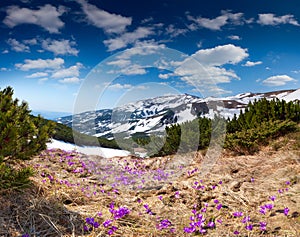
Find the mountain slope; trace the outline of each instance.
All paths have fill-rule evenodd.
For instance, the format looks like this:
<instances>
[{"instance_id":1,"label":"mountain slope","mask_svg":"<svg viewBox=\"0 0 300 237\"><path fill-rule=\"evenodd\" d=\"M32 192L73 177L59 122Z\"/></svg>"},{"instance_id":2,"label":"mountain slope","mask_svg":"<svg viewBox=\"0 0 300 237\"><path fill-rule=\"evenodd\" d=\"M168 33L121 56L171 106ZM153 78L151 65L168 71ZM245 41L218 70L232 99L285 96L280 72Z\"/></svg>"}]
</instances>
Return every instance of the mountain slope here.
<instances>
[{"instance_id":1,"label":"mountain slope","mask_svg":"<svg viewBox=\"0 0 300 237\"><path fill-rule=\"evenodd\" d=\"M282 99L288 101L300 100L300 89L296 90L290 90L276 91L264 93L244 93L234 96L219 98L210 97L205 99L186 94L180 95L173 95L163 96L135 102L113 109L106 109L86 112L73 116L69 116L58 118L57 122L62 123L68 126L72 127L76 130L89 135L100 137L113 138L113 134L123 133L130 135L137 133L144 133L148 134L155 133L160 134L164 132L166 126L176 123L181 123L192 120L198 116L212 117L217 114L226 118L232 118L235 114L239 114L241 109L244 109L248 103L262 98L273 99Z\"/></svg>"}]
</instances>

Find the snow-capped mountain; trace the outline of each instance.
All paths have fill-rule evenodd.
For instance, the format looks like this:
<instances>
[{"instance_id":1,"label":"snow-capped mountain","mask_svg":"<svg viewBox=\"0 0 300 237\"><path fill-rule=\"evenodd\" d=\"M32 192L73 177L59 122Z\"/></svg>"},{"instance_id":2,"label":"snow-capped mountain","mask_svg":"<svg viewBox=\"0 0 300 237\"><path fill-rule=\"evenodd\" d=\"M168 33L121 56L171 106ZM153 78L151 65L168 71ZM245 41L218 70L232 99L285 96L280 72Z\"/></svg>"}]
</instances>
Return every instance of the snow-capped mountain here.
<instances>
[{"instance_id":1,"label":"snow-capped mountain","mask_svg":"<svg viewBox=\"0 0 300 237\"><path fill-rule=\"evenodd\" d=\"M205 99L186 94L180 95L173 95L163 96L135 102L113 109L107 109L85 112L77 115L58 118L57 122L65 124L83 133L99 137L113 138L113 134L117 134L124 133L128 135L139 133L162 133L168 125L192 120L198 116L212 117L217 114L226 118L231 118L236 114L238 115L243 108L251 101L257 100L263 98L272 99L276 98L291 101L300 99L300 89L296 90L292 90L276 91L264 93L247 93L239 94L235 96L219 98L210 97Z\"/></svg>"}]
</instances>

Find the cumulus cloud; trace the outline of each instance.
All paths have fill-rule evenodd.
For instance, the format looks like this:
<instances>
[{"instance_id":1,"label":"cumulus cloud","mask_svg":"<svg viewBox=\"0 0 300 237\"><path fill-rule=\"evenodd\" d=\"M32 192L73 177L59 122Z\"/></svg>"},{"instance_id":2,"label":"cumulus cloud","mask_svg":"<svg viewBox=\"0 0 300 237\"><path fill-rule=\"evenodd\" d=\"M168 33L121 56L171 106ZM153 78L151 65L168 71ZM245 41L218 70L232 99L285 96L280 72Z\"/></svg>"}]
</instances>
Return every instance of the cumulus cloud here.
<instances>
[{"instance_id":1,"label":"cumulus cloud","mask_svg":"<svg viewBox=\"0 0 300 237\"><path fill-rule=\"evenodd\" d=\"M123 34L118 37L109 39L108 40L104 40L104 44L107 46L109 51L112 51L123 48L129 45L134 43L138 40L141 39L146 38L151 35L155 34L153 28L149 27L138 27L135 31L131 32L127 32Z\"/></svg>"},{"instance_id":2,"label":"cumulus cloud","mask_svg":"<svg viewBox=\"0 0 300 237\"><path fill-rule=\"evenodd\" d=\"M161 79L168 79L170 76L170 74L160 74L157 76Z\"/></svg>"},{"instance_id":3,"label":"cumulus cloud","mask_svg":"<svg viewBox=\"0 0 300 237\"><path fill-rule=\"evenodd\" d=\"M227 37L230 39L233 40L241 40L240 36L236 35L231 35Z\"/></svg>"},{"instance_id":4,"label":"cumulus cloud","mask_svg":"<svg viewBox=\"0 0 300 237\"><path fill-rule=\"evenodd\" d=\"M272 76L266 79L262 82L264 85L271 86L283 86L287 84L289 82L294 82L298 81L294 79L287 75L275 75L277 76Z\"/></svg>"},{"instance_id":5,"label":"cumulus cloud","mask_svg":"<svg viewBox=\"0 0 300 237\"><path fill-rule=\"evenodd\" d=\"M300 26L298 22L294 17L295 16L290 14L281 16L275 16L275 14L269 13L265 14L259 14L259 18L257 22L258 23L262 25L272 25L287 24L291 24L296 26Z\"/></svg>"},{"instance_id":6,"label":"cumulus cloud","mask_svg":"<svg viewBox=\"0 0 300 237\"><path fill-rule=\"evenodd\" d=\"M204 28L206 28L212 30L221 30L222 27L228 24L234 24L236 25L243 24L243 13L232 13L228 11L222 11L220 16L210 19L211 18L197 17L196 18L190 15L187 15L188 20L192 21L194 23L190 25L190 30L195 30L199 28L199 27Z\"/></svg>"},{"instance_id":7,"label":"cumulus cloud","mask_svg":"<svg viewBox=\"0 0 300 237\"><path fill-rule=\"evenodd\" d=\"M81 6L83 11L85 14L88 22L99 28L103 29L105 32L110 34L112 33L116 33L118 34L124 32L127 26L131 25L132 21L132 17L126 17L116 14L110 13L101 9L100 9L94 5L88 3L87 1L83 0L76 0Z\"/></svg>"},{"instance_id":8,"label":"cumulus cloud","mask_svg":"<svg viewBox=\"0 0 300 237\"><path fill-rule=\"evenodd\" d=\"M79 71L82 66L82 64L81 63L77 63L77 64L72 66L68 68L66 68L60 69L54 72L51 77L54 78L69 78L78 77L80 73L79 72Z\"/></svg>"},{"instance_id":9,"label":"cumulus cloud","mask_svg":"<svg viewBox=\"0 0 300 237\"><path fill-rule=\"evenodd\" d=\"M67 84L76 84L80 83L81 80L77 77L68 77L70 78L66 78L59 80L60 83Z\"/></svg>"},{"instance_id":10,"label":"cumulus cloud","mask_svg":"<svg viewBox=\"0 0 300 237\"><path fill-rule=\"evenodd\" d=\"M7 15L3 21L4 24L11 28L21 24L32 24L37 25L42 27L50 33L59 33L59 31L64 25L64 23L59 17L64 14L66 10L62 5L57 8L49 4L45 4L47 5L41 6L38 10L34 10L27 8L21 8L18 6L11 6L6 9Z\"/></svg>"},{"instance_id":11,"label":"cumulus cloud","mask_svg":"<svg viewBox=\"0 0 300 237\"><path fill-rule=\"evenodd\" d=\"M47 77L48 75L48 73L44 72L36 72L38 73L34 73L30 75L26 76L26 78L34 78Z\"/></svg>"},{"instance_id":12,"label":"cumulus cloud","mask_svg":"<svg viewBox=\"0 0 300 237\"><path fill-rule=\"evenodd\" d=\"M11 38L10 37L7 41L7 42L11 47L12 50L16 52L30 52L30 50L29 46L26 45L20 42L15 39Z\"/></svg>"},{"instance_id":13,"label":"cumulus cloud","mask_svg":"<svg viewBox=\"0 0 300 237\"><path fill-rule=\"evenodd\" d=\"M76 45L76 42L74 41L67 40L63 39L59 40L54 40L48 39L42 41L42 48L45 50L52 52L56 55L73 55L77 56L79 51L74 47L72 47Z\"/></svg>"},{"instance_id":14,"label":"cumulus cloud","mask_svg":"<svg viewBox=\"0 0 300 237\"><path fill-rule=\"evenodd\" d=\"M31 39L23 40L23 43L29 45L36 45L38 42L39 41L35 38Z\"/></svg>"},{"instance_id":15,"label":"cumulus cloud","mask_svg":"<svg viewBox=\"0 0 300 237\"><path fill-rule=\"evenodd\" d=\"M214 66L218 66L226 64L235 64L240 62L247 57L248 57L247 49L244 49L238 46L236 46L232 44L228 44L226 45L216 46L216 47L208 49L203 49L199 50L194 54L191 56L195 59L200 63L206 65Z\"/></svg>"},{"instance_id":16,"label":"cumulus cloud","mask_svg":"<svg viewBox=\"0 0 300 237\"><path fill-rule=\"evenodd\" d=\"M214 48L198 50L197 52L186 59L178 66L174 72L174 76L180 76L181 80L182 80L200 90L204 95L209 96L217 94L227 93L228 92L219 87L218 84L223 83L229 83L233 79L240 79L238 75L232 70L227 69L222 66L229 64L236 64L240 62L248 56L247 50L235 45L229 44L228 45L218 46L214 47Z\"/></svg>"},{"instance_id":17,"label":"cumulus cloud","mask_svg":"<svg viewBox=\"0 0 300 237\"><path fill-rule=\"evenodd\" d=\"M110 85L109 84L108 89L116 91L119 90L128 90L132 89L145 90L149 88L143 85L139 85L123 84L117 83L115 84Z\"/></svg>"},{"instance_id":18,"label":"cumulus cloud","mask_svg":"<svg viewBox=\"0 0 300 237\"><path fill-rule=\"evenodd\" d=\"M260 61L253 62L251 61L246 61L246 63L242 66L251 67L262 64L264 62Z\"/></svg>"},{"instance_id":19,"label":"cumulus cloud","mask_svg":"<svg viewBox=\"0 0 300 237\"><path fill-rule=\"evenodd\" d=\"M130 75L143 75L147 73L147 71L140 65L136 64L132 64L132 65L121 67L121 69L108 71L109 74L113 74Z\"/></svg>"},{"instance_id":20,"label":"cumulus cloud","mask_svg":"<svg viewBox=\"0 0 300 237\"><path fill-rule=\"evenodd\" d=\"M124 51L115 58L120 59L128 60L132 57L139 56L137 55L144 56L159 53L160 51L161 50L166 48L167 47L163 44L155 44L157 43L150 41L152 42L142 42L135 44L135 47L128 49Z\"/></svg>"},{"instance_id":21,"label":"cumulus cloud","mask_svg":"<svg viewBox=\"0 0 300 237\"><path fill-rule=\"evenodd\" d=\"M118 60L107 62L107 65L112 65L117 66L121 68L127 66L128 66L132 63L131 62L130 60L120 59Z\"/></svg>"},{"instance_id":22,"label":"cumulus cloud","mask_svg":"<svg viewBox=\"0 0 300 237\"><path fill-rule=\"evenodd\" d=\"M60 58L55 58L53 59L40 59L34 60L28 59L24 60L24 63L21 63L15 64L16 68L17 68L23 71L26 71L34 69L59 69L64 63L64 59Z\"/></svg>"},{"instance_id":23,"label":"cumulus cloud","mask_svg":"<svg viewBox=\"0 0 300 237\"><path fill-rule=\"evenodd\" d=\"M177 28L173 25L172 24L168 26L165 31L166 33L167 34L171 36L173 38L174 38L180 35L183 35L188 32L188 29L185 29Z\"/></svg>"}]
</instances>

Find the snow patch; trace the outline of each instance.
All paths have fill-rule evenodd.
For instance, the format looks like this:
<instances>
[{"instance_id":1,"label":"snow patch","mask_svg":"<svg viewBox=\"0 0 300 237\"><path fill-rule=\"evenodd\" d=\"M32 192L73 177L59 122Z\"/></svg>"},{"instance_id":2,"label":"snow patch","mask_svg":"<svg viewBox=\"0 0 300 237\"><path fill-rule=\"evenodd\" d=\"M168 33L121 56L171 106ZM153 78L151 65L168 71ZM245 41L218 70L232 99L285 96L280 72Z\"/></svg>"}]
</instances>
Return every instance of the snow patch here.
<instances>
[{"instance_id":1,"label":"snow patch","mask_svg":"<svg viewBox=\"0 0 300 237\"><path fill-rule=\"evenodd\" d=\"M76 145L53 139L52 138L51 142L47 143L47 148L50 149L60 149L66 151L73 151L82 153L88 155L98 155L106 158L110 158L118 156L126 156L130 155L130 152L123 150L112 149L108 148L98 147L87 146L81 147Z\"/></svg>"}]
</instances>

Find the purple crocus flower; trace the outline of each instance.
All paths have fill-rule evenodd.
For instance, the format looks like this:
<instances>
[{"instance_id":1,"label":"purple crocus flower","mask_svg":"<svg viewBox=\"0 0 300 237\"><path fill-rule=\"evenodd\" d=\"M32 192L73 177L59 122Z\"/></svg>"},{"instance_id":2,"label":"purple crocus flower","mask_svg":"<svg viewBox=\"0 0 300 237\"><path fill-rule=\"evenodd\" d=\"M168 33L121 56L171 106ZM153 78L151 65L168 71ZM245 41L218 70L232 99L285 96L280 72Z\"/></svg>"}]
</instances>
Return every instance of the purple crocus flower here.
<instances>
[{"instance_id":1,"label":"purple crocus flower","mask_svg":"<svg viewBox=\"0 0 300 237\"><path fill-rule=\"evenodd\" d=\"M289 208L287 207L285 207L284 210L284 215L287 216L289 212Z\"/></svg>"},{"instance_id":2,"label":"purple crocus flower","mask_svg":"<svg viewBox=\"0 0 300 237\"><path fill-rule=\"evenodd\" d=\"M218 204L216 208L218 210L220 210L221 209L223 205L222 204Z\"/></svg>"},{"instance_id":3,"label":"purple crocus flower","mask_svg":"<svg viewBox=\"0 0 300 237\"><path fill-rule=\"evenodd\" d=\"M207 225L207 227L212 228L216 227L215 226L215 223L211 221L211 223L210 221Z\"/></svg>"},{"instance_id":4,"label":"purple crocus flower","mask_svg":"<svg viewBox=\"0 0 300 237\"><path fill-rule=\"evenodd\" d=\"M234 212L233 215L235 217L239 217L243 216L243 212Z\"/></svg>"},{"instance_id":5,"label":"purple crocus flower","mask_svg":"<svg viewBox=\"0 0 300 237\"><path fill-rule=\"evenodd\" d=\"M276 197L276 196L273 195L273 196L268 197L270 198L270 200L275 201Z\"/></svg>"},{"instance_id":6,"label":"purple crocus flower","mask_svg":"<svg viewBox=\"0 0 300 237\"><path fill-rule=\"evenodd\" d=\"M244 228L246 228L246 230L252 231L253 227L252 225L248 225Z\"/></svg>"},{"instance_id":7,"label":"purple crocus flower","mask_svg":"<svg viewBox=\"0 0 300 237\"><path fill-rule=\"evenodd\" d=\"M265 222L260 222L260 229L261 231L265 231L266 229L267 223Z\"/></svg>"}]
</instances>

